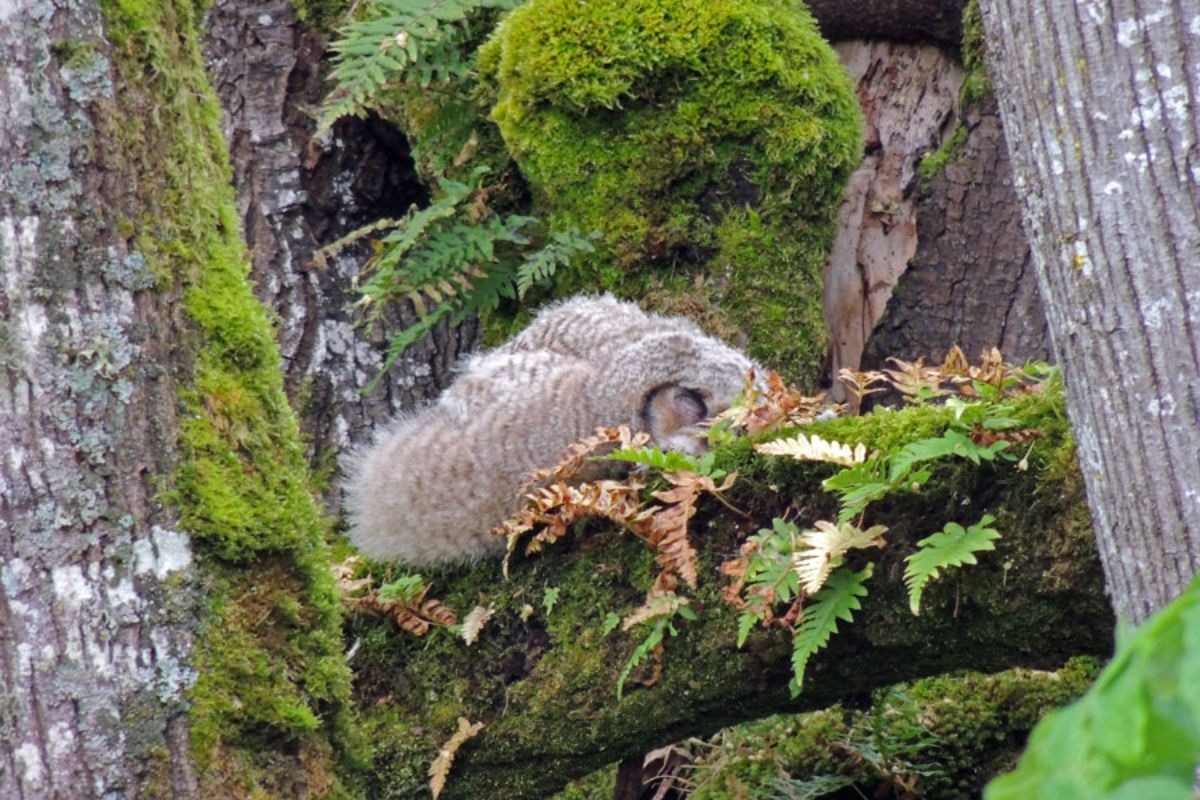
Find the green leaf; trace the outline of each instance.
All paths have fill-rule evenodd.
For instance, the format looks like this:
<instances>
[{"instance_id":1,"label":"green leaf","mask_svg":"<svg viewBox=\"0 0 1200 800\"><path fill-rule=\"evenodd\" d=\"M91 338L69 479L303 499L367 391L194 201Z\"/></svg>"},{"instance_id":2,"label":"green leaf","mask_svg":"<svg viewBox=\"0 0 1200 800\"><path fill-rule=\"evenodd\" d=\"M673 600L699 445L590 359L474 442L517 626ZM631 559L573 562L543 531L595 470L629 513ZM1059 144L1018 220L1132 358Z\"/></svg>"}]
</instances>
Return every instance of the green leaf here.
<instances>
[{"instance_id":1,"label":"green leaf","mask_svg":"<svg viewBox=\"0 0 1200 800\"><path fill-rule=\"evenodd\" d=\"M683 470L700 473L700 465L695 457L674 451L663 451L655 447L619 448L596 460L620 461L644 465L658 469L665 472L677 472Z\"/></svg>"},{"instance_id":2,"label":"green leaf","mask_svg":"<svg viewBox=\"0 0 1200 800\"><path fill-rule=\"evenodd\" d=\"M808 601L794 636L792 661L796 693L802 685L805 670L810 657L826 646L831 635L837 631L837 621L853 622L852 612L861 608L859 598L867 596L866 580L873 574L873 564L869 564L862 570L856 573L848 567L841 567L830 576L821 590Z\"/></svg>"},{"instance_id":3,"label":"green leaf","mask_svg":"<svg viewBox=\"0 0 1200 800\"><path fill-rule=\"evenodd\" d=\"M1038 724L1016 770L989 783L985 793L986 800L1054 800L1078 798L1181 800L1191 797L1196 765L1200 758L1200 647L1200 579L1196 579L1181 597L1154 616L1118 645L1118 652L1086 695L1074 704L1050 714Z\"/></svg>"},{"instance_id":4,"label":"green leaf","mask_svg":"<svg viewBox=\"0 0 1200 800\"><path fill-rule=\"evenodd\" d=\"M549 616L557 603L560 591L560 587L550 587L545 590L543 597L543 607L546 615Z\"/></svg>"},{"instance_id":5,"label":"green leaf","mask_svg":"<svg viewBox=\"0 0 1200 800\"><path fill-rule=\"evenodd\" d=\"M992 514L986 514L975 524L966 529L956 523L947 523L942 532L936 533L918 542L920 549L908 557L904 580L909 589L910 608L914 615L919 613L921 597L924 589L928 582L938 577L942 569L967 564L976 564L975 552L994 550L994 541L1000 537L999 531L986 527L996 519Z\"/></svg>"}]
</instances>

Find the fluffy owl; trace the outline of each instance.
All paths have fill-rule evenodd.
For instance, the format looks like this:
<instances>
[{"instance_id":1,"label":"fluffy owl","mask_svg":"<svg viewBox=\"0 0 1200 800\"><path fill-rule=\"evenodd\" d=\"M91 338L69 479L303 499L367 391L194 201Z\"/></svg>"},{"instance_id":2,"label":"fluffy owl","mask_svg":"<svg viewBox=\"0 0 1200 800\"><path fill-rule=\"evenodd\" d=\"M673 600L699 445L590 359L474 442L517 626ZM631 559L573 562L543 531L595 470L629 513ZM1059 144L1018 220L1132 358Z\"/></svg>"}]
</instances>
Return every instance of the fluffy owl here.
<instances>
[{"instance_id":1,"label":"fluffy owl","mask_svg":"<svg viewBox=\"0 0 1200 800\"><path fill-rule=\"evenodd\" d=\"M699 422L729 406L754 364L745 354L707 335L687 319L648 314L632 304L605 295L576 297L544 309L526 330L501 347L469 358L455 382L430 405L400 417L380 432L373 443L346 458L346 507L351 541L366 555L423 566L502 554L505 541L487 532L520 508L519 488L534 469L554 463L567 446L603 426L627 425L634 431L647 431L658 447L695 453L702 450Z\"/></svg>"}]
</instances>

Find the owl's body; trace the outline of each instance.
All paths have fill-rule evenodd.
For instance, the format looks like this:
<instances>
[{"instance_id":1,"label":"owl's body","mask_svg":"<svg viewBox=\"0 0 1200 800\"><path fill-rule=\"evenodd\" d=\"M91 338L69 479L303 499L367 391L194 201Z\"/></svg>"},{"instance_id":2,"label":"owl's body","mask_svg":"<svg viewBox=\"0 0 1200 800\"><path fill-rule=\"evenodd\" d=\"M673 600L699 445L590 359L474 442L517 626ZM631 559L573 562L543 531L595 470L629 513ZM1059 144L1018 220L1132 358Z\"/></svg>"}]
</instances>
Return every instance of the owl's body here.
<instances>
[{"instance_id":1,"label":"owl's body","mask_svg":"<svg viewBox=\"0 0 1200 800\"><path fill-rule=\"evenodd\" d=\"M471 357L456 380L433 404L398 419L365 450L353 453L348 461L347 498L351 541L369 556L401 560L417 566L472 559L503 552L504 541L487 532L520 508L519 488L534 469L554 463L568 446L601 426L629 425L633 430L647 430L659 447L696 452L703 447L694 436L702 419L727 407L741 388L752 362L740 352L702 333L691 321L653 315L607 296L574 298L544 310L526 330L500 348Z\"/></svg>"}]
</instances>

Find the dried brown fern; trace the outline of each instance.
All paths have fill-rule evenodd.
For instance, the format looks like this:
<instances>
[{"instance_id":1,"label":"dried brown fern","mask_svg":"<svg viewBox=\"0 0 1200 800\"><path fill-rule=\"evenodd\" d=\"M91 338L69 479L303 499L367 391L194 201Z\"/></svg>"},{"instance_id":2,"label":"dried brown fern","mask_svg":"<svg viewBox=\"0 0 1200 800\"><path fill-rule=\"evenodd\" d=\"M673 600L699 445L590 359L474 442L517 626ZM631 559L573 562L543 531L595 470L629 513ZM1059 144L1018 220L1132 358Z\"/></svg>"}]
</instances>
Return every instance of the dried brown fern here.
<instances>
[{"instance_id":1,"label":"dried brown fern","mask_svg":"<svg viewBox=\"0 0 1200 800\"><path fill-rule=\"evenodd\" d=\"M761 392L755 384L753 371L747 378L746 387L743 391L744 402L733 406L716 417L717 421L726 420L734 427L741 428L750 434L773 430L788 425L803 425L811 423L815 417L826 406L824 395L808 397L791 387L785 385L777 373L771 372L767 377L767 389Z\"/></svg>"},{"instance_id":2,"label":"dried brown fern","mask_svg":"<svg viewBox=\"0 0 1200 800\"><path fill-rule=\"evenodd\" d=\"M441 747L438 755L429 768L430 788L432 796L436 799L443 790L451 767L458 749L468 740L478 734L484 726L483 722L470 723L465 717L458 717L458 729Z\"/></svg>"}]
</instances>

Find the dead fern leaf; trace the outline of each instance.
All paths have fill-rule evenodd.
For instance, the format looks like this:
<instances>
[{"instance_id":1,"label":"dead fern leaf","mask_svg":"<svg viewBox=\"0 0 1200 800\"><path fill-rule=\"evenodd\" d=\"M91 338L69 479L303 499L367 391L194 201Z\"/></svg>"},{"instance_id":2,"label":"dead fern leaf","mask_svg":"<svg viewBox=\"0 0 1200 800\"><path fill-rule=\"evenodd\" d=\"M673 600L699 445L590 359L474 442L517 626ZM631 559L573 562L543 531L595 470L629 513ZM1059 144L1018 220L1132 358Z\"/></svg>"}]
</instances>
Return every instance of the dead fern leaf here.
<instances>
[{"instance_id":1,"label":"dead fern leaf","mask_svg":"<svg viewBox=\"0 0 1200 800\"><path fill-rule=\"evenodd\" d=\"M523 534L539 528L524 546L527 555L539 552L565 535L570 526L578 520L589 517L603 517L632 530L640 529L649 513L643 513L640 492L644 485L633 475L624 481L604 480L572 486L560 481L551 486L536 489L526 495L527 503L517 515L490 532L508 538L508 546L503 568L506 576L511 555L516 549Z\"/></svg>"},{"instance_id":2,"label":"dead fern leaf","mask_svg":"<svg viewBox=\"0 0 1200 800\"><path fill-rule=\"evenodd\" d=\"M460 634L465 643L469 646L475 642L483 628L491 618L495 609L491 606L476 605L464 618Z\"/></svg>"},{"instance_id":3,"label":"dead fern leaf","mask_svg":"<svg viewBox=\"0 0 1200 800\"><path fill-rule=\"evenodd\" d=\"M887 380L907 399L914 399L925 393L932 395L945 394L940 387L942 379L941 372L936 368L925 367L923 358L919 358L914 362L906 362L890 356L887 360L895 365L896 369L882 370Z\"/></svg>"},{"instance_id":4,"label":"dead fern leaf","mask_svg":"<svg viewBox=\"0 0 1200 800\"><path fill-rule=\"evenodd\" d=\"M459 624L456 614L439 600L426 597L430 587L426 585L421 588L414 598L406 601L381 599L377 590L371 589L363 597L347 597L346 601L357 608L390 617L404 630L418 637L426 635L431 626L451 627Z\"/></svg>"},{"instance_id":5,"label":"dead fern leaf","mask_svg":"<svg viewBox=\"0 0 1200 800\"><path fill-rule=\"evenodd\" d=\"M432 796L436 799L444 789L448 774L458 750L465 742L479 733L485 725L481 722L471 723L464 717L458 717L458 729L441 747L438 755L433 762L428 771Z\"/></svg>"},{"instance_id":6,"label":"dead fern leaf","mask_svg":"<svg viewBox=\"0 0 1200 800\"><path fill-rule=\"evenodd\" d=\"M882 373L875 371L859 371L841 367L838 374L838 379L855 398L855 411L861 409L863 400L871 394L886 391L883 387L876 388L875 385L887 381L886 377Z\"/></svg>"},{"instance_id":7,"label":"dead fern leaf","mask_svg":"<svg viewBox=\"0 0 1200 800\"><path fill-rule=\"evenodd\" d=\"M648 542L657 549L656 559L662 568L677 575L690 587L695 588L698 582L697 565L697 554L688 537L687 524L696 512L696 504L700 496L706 492L717 495L731 487L736 478L736 473L729 474L721 485L717 486L712 477L688 471L681 471L663 476L674 486L670 489L655 492L654 497L667 505L653 514L645 531Z\"/></svg>"},{"instance_id":8,"label":"dead fern leaf","mask_svg":"<svg viewBox=\"0 0 1200 800\"><path fill-rule=\"evenodd\" d=\"M969 436L974 443L984 447L989 446L999 441L1007 441L1019 444L1024 444L1043 437L1045 434L1043 430L1036 428L1023 429L1014 431L995 431L986 429L980 424L975 424L970 432Z\"/></svg>"},{"instance_id":9,"label":"dead fern leaf","mask_svg":"<svg viewBox=\"0 0 1200 800\"><path fill-rule=\"evenodd\" d=\"M551 467L533 471L519 490L519 494L525 494L542 481L562 482L566 483L579 476L590 456L597 454L602 448L611 449L624 449L641 447L649 442L649 434L645 432L631 433L627 426L622 425L615 428L597 428L593 434L568 446L557 464Z\"/></svg>"},{"instance_id":10,"label":"dead fern leaf","mask_svg":"<svg viewBox=\"0 0 1200 800\"><path fill-rule=\"evenodd\" d=\"M883 534L888 530L886 526L876 525L864 531L849 523L835 524L827 521L817 521L814 529L803 532L799 540L807 549L792 554L792 567L807 595L812 596L822 587L833 570L841 564L841 557L850 550L883 545Z\"/></svg>"},{"instance_id":11,"label":"dead fern leaf","mask_svg":"<svg viewBox=\"0 0 1200 800\"><path fill-rule=\"evenodd\" d=\"M643 605L637 608L623 619L621 625L622 631L627 631L641 623L655 618L672 616L679 608L690 605L688 598L679 596L672 592L655 593L652 591Z\"/></svg>"},{"instance_id":12,"label":"dead fern leaf","mask_svg":"<svg viewBox=\"0 0 1200 800\"><path fill-rule=\"evenodd\" d=\"M338 590L343 596L349 596L365 589L369 591L375 581L369 573L361 578L353 578L363 560L361 556L355 555L347 557L342 563L332 566L331 571Z\"/></svg>"},{"instance_id":13,"label":"dead fern leaf","mask_svg":"<svg viewBox=\"0 0 1200 800\"><path fill-rule=\"evenodd\" d=\"M761 392L754 380L754 373L752 369L747 377L747 382L743 392L743 402L731 407L717 416L716 421L727 420L732 426L745 429L747 433L754 434L776 429L788 425L801 425L811 423L824 405L824 395L808 397L791 387L786 386L776 372L769 373L766 380L766 390Z\"/></svg>"},{"instance_id":14,"label":"dead fern leaf","mask_svg":"<svg viewBox=\"0 0 1200 800\"><path fill-rule=\"evenodd\" d=\"M852 448L848 445L834 441L827 441L815 434L809 436L802 433L788 439L781 439L754 445L754 449L758 452L770 455L787 456L797 460L808 460L834 463L846 466L852 466L867 460L868 454L866 446L861 443Z\"/></svg>"}]
</instances>

